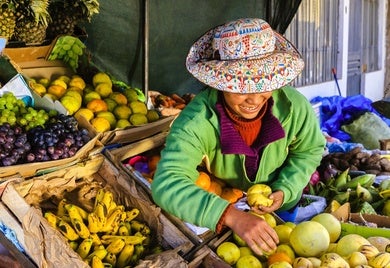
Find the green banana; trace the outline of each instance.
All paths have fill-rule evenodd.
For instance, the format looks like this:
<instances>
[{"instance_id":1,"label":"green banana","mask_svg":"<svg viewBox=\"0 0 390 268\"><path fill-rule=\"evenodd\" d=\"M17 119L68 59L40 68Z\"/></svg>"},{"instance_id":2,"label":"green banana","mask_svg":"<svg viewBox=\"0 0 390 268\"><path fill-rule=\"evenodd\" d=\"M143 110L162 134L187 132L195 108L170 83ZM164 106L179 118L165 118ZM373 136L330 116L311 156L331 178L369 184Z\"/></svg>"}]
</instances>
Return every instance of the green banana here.
<instances>
[{"instance_id":1,"label":"green banana","mask_svg":"<svg viewBox=\"0 0 390 268\"><path fill-rule=\"evenodd\" d=\"M93 240L90 238L86 238L80 243L76 251L80 256L83 259L87 258L88 255L91 249L93 244Z\"/></svg>"},{"instance_id":2,"label":"green banana","mask_svg":"<svg viewBox=\"0 0 390 268\"><path fill-rule=\"evenodd\" d=\"M348 178L349 168L348 168L345 170L339 175L337 177L334 181L333 184L336 188L339 188L346 184L348 182Z\"/></svg>"},{"instance_id":3,"label":"green banana","mask_svg":"<svg viewBox=\"0 0 390 268\"><path fill-rule=\"evenodd\" d=\"M374 182L376 175L372 174L363 174L365 175L361 175L354 178L349 181L342 186L338 188L338 191L343 191L349 188L354 190L360 182L360 184L361 186L366 187L370 187Z\"/></svg>"},{"instance_id":4,"label":"green banana","mask_svg":"<svg viewBox=\"0 0 390 268\"><path fill-rule=\"evenodd\" d=\"M150 228L144 223L142 223L136 220L133 220L130 222L132 231L136 232L140 232L145 235L151 234L150 233Z\"/></svg>"},{"instance_id":5,"label":"green banana","mask_svg":"<svg viewBox=\"0 0 390 268\"><path fill-rule=\"evenodd\" d=\"M360 200L370 202L374 199L373 198L369 190L362 186L360 185L362 184L358 183L356 189L357 196Z\"/></svg>"},{"instance_id":6,"label":"green banana","mask_svg":"<svg viewBox=\"0 0 390 268\"><path fill-rule=\"evenodd\" d=\"M390 189L386 189L388 190L383 190L379 192L379 195L384 199L390 198Z\"/></svg>"}]
</instances>

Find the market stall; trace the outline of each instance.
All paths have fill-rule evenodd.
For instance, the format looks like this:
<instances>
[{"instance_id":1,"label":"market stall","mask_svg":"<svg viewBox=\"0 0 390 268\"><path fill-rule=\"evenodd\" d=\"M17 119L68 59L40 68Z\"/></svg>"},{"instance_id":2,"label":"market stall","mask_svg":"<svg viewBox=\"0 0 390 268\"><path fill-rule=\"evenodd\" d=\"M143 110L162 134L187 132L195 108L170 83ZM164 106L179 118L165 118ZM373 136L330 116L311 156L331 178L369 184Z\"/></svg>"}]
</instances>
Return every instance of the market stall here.
<instances>
[{"instance_id":1,"label":"market stall","mask_svg":"<svg viewBox=\"0 0 390 268\"><path fill-rule=\"evenodd\" d=\"M339 97L316 97L310 101L327 144L322 159L307 185L296 207L282 213L266 213L260 216L276 231L280 242L275 251L262 255L254 254L245 241L230 229L218 232L184 221L161 208L154 202L151 189L155 171L172 124L177 117L200 91L200 83L173 68L169 70L154 66L157 60L172 67L176 58L167 59L162 56L170 47L157 49L159 44L189 47L191 42L181 34L164 44L163 37L172 33L167 29L156 31L156 25L165 25L162 17L150 19L150 11L166 8L167 3L117 1L111 6L103 2L99 10L97 1L91 1L88 16L73 26L71 32L55 33L53 28L47 31L49 39L35 44L29 41L8 42L4 38L0 53L0 241L5 249L4 259L24 267L234 267L292 267L390 267L390 118L386 117L387 102L378 106L363 96ZM251 206L273 202L268 198L272 190L265 185L256 185L245 192L219 180L204 167L200 166L196 186L225 200L240 210L252 214ZM119 39L120 33L112 30L113 25L105 24L108 10L122 16L119 4L138 7L130 21L122 22L124 26L142 31L142 38L133 30L129 36L138 42L133 43ZM129 50L126 59L122 52L100 44L98 29L103 23L120 45ZM244 2L241 9L231 11L257 16L257 10L266 13L264 9L252 9L253 2ZM186 51L178 49L176 56L184 60ZM179 88L170 87L174 81L183 81ZM200 4L196 1L185 8L191 9ZM211 19L215 23L229 14Z\"/></svg>"}]
</instances>

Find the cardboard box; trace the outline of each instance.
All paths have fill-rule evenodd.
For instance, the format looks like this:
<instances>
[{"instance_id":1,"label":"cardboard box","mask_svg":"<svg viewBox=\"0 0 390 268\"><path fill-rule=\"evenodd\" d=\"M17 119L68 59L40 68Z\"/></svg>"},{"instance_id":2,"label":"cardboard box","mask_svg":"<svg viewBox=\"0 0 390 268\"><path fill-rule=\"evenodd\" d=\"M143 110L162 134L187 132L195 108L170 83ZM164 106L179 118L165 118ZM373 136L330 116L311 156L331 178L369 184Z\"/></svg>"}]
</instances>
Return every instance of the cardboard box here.
<instances>
[{"instance_id":1,"label":"cardboard box","mask_svg":"<svg viewBox=\"0 0 390 268\"><path fill-rule=\"evenodd\" d=\"M20 64L24 62L28 62L37 60L42 59L46 59L47 57L50 53L53 46L55 42L55 40L54 39L51 43L44 45L35 46L15 47L7 47L3 50L4 54L11 58L14 61L18 64Z\"/></svg>"},{"instance_id":2,"label":"cardboard box","mask_svg":"<svg viewBox=\"0 0 390 268\"><path fill-rule=\"evenodd\" d=\"M2 201L15 216L23 227L26 251L39 267L89 267L71 247L60 233L49 225L42 215L43 210L55 209L57 205L55 201L65 198L70 202L78 204L87 210L92 209L97 189L102 187L113 192L117 204L123 204L126 209L136 207L141 211L136 220L146 223L152 229L152 241L164 247L163 253L147 256L143 261L147 263L147 267L187 267L188 263L179 255L186 253L195 246L191 241L162 214L160 208L156 207L148 198L147 194L131 180L127 176L123 171L118 169L101 153L92 158L70 167L20 182L10 182L4 190L2 197Z\"/></svg>"},{"instance_id":3,"label":"cardboard box","mask_svg":"<svg viewBox=\"0 0 390 268\"><path fill-rule=\"evenodd\" d=\"M390 217L382 215L368 214L350 213L350 203L344 203L341 207L334 212L331 213L340 220L341 224L341 236L349 234L358 234L366 238L373 236L390 237Z\"/></svg>"},{"instance_id":4,"label":"cardboard box","mask_svg":"<svg viewBox=\"0 0 390 268\"><path fill-rule=\"evenodd\" d=\"M10 177L17 175L27 178L55 171L56 170L75 165L81 161L87 159L95 154L100 153L103 149L103 145L99 141L97 136L92 138L89 142L79 149L75 155L71 157L63 159L41 162L37 162L15 165L8 166L0 168L0 178L6 180Z\"/></svg>"},{"instance_id":5,"label":"cardboard box","mask_svg":"<svg viewBox=\"0 0 390 268\"><path fill-rule=\"evenodd\" d=\"M127 159L147 152L153 150L160 150L163 146L168 132L165 131L139 141L117 148L109 149L109 148L104 151L105 155L119 168L121 168L125 172L149 194L151 201L152 199L150 181L141 174L141 173L130 166L124 164L123 161ZM170 213L163 211L166 216L185 234L196 244L201 243L213 236L214 232L206 228L200 228L184 222Z\"/></svg>"},{"instance_id":6,"label":"cardboard box","mask_svg":"<svg viewBox=\"0 0 390 268\"><path fill-rule=\"evenodd\" d=\"M103 132L100 140L103 144L107 145L118 144L126 144L138 141L169 129L171 124L175 118L175 116L170 116L166 117L163 117L158 120L157 121L138 126L131 126L123 129L119 129ZM91 133L94 135L98 135L96 131L90 123L83 118L78 121L80 126L87 129Z\"/></svg>"}]
</instances>

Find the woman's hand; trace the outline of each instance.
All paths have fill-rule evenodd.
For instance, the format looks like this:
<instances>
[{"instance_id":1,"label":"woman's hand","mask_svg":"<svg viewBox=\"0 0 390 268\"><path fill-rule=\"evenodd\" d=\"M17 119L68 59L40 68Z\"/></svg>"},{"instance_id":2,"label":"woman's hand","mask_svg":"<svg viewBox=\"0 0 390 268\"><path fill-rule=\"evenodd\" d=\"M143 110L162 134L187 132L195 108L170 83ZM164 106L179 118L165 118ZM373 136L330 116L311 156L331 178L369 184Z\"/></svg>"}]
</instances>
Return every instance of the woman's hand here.
<instances>
[{"instance_id":1,"label":"woman's hand","mask_svg":"<svg viewBox=\"0 0 390 268\"><path fill-rule=\"evenodd\" d=\"M229 207L224 220L224 225L228 227L245 241L250 248L258 255L262 255L266 252L271 252L276 249L279 240L277 235L273 228L262 218L251 213L242 211L234 207Z\"/></svg>"},{"instance_id":2,"label":"woman's hand","mask_svg":"<svg viewBox=\"0 0 390 268\"><path fill-rule=\"evenodd\" d=\"M279 190L274 192L268 197L273 200L273 201L272 205L268 207L267 206L255 207L250 208L255 212L259 214L264 214L273 212L280 208L282 206L284 198L284 193L281 191Z\"/></svg>"}]
</instances>

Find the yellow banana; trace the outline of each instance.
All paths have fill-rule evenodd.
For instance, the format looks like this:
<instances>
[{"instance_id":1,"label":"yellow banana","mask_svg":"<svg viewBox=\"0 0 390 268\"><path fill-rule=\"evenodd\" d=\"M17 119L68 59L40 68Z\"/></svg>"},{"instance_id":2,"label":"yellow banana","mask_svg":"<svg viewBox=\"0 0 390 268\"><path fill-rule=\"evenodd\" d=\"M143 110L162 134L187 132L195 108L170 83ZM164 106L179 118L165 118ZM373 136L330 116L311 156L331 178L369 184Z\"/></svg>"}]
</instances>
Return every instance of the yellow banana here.
<instances>
[{"instance_id":1,"label":"yellow banana","mask_svg":"<svg viewBox=\"0 0 390 268\"><path fill-rule=\"evenodd\" d=\"M110 210L111 204L114 200L114 197L112 192L110 191L105 191L101 202L103 203L107 210L108 212L109 208Z\"/></svg>"},{"instance_id":2,"label":"yellow banana","mask_svg":"<svg viewBox=\"0 0 390 268\"><path fill-rule=\"evenodd\" d=\"M118 206L116 202L114 201L113 201L110 203L110 207L106 208L108 209L108 215L109 215L114 211L116 210ZM121 207L123 207L122 205Z\"/></svg>"},{"instance_id":3,"label":"yellow banana","mask_svg":"<svg viewBox=\"0 0 390 268\"><path fill-rule=\"evenodd\" d=\"M58 221L59 221L59 218L53 213L48 211L44 213L44 218L48 221L49 225L53 227L55 229L56 229Z\"/></svg>"},{"instance_id":4,"label":"yellow banana","mask_svg":"<svg viewBox=\"0 0 390 268\"><path fill-rule=\"evenodd\" d=\"M86 238L80 243L76 251L80 256L83 259L87 258L88 255L91 249L93 244L93 240L90 238Z\"/></svg>"},{"instance_id":5,"label":"yellow banana","mask_svg":"<svg viewBox=\"0 0 390 268\"><path fill-rule=\"evenodd\" d=\"M89 255L88 255L87 259L91 259L95 256L102 260L103 260L108 253L106 249L104 247L102 248L94 249L94 251Z\"/></svg>"},{"instance_id":6,"label":"yellow banana","mask_svg":"<svg viewBox=\"0 0 390 268\"><path fill-rule=\"evenodd\" d=\"M103 260L103 262L108 263L112 265L114 267L116 266L117 258L117 256L113 253L109 252L105 257Z\"/></svg>"},{"instance_id":7,"label":"yellow banana","mask_svg":"<svg viewBox=\"0 0 390 268\"><path fill-rule=\"evenodd\" d=\"M381 191L380 190L379 194L382 198L387 199L385 198L390 198L390 189L385 190Z\"/></svg>"},{"instance_id":8,"label":"yellow banana","mask_svg":"<svg viewBox=\"0 0 390 268\"><path fill-rule=\"evenodd\" d=\"M129 229L128 228L124 222L122 222L119 224L118 235L122 236L126 236L130 235Z\"/></svg>"},{"instance_id":9,"label":"yellow banana","mask_svg":"<svg viewBox=\"0 0 390 268\"><path fill-rule=\"evenodd\" d=\"M108 253L111 253L116 254L120 253L123 248L126 244L125 245L125 240L119 237L119 238L114 239L112 242L110 242L106 248Z\"/></svg>"},{"instance_id":10,"label":"yellow banana","mask_svg":"<svg viewBox=\"0 0 390 268\"><path fill-rule=\"evenodd\" d=\"M79 235L78 234L73 228L70 224L65 221L61 219L58 223L57 226L58 229L67 239L71 241L75 241L75 240L79 239Z\"/></svg>"},{"instance_id":11,"label":"yellow banana","mask_svg":"<svg viewBox=\"0 0 390 268\"><path fill-rule=\"evenodd\" d=\"M126 211L126 217L125 221L129 221L129 222L136 218L139 214L140 213L139 209L135 208L132 209L128 211Z\"/></svg>"},{"instance_id":12,"label":"yellow banana","mask_svg":"<svg viewBox=\"0 0 390 268\"><path fill-rule=\"evenodd\" d=\"M88 214L88 228L91 234L92 233L96 233L100 232L101 228L101 224L96 214L92 212Z\"/></svg>"},{"instance_id":13,"label":"yellow banana","mask_svg":"<svg viewBox=\"0 0 390 268\"><path fill-rule=\"evenodd\" d=\"M150 228L144 223L142 223L136 220L133 220L130 222L132 231L136 232L140 232L145 235L151 234L150 233Z\"/></svg>"},{"instance_id":14,"label":"yellow banana","mask_svg":"<svg viewBox=\"0 0 390 268\"><path fill-rule=\"evenodd\" d=\"M379 254L379 250L375 246L371 244L366 244L368 245L364 245L360 246L360 247L358 251L365 255L367 259L370 259L374 257L378 254Z\"/></svg>"},{"instance_id":15,"label":"yellow banana","mask_svg":"<svg viewBox=\"0 0 390 268\"><path fill-rule=\"evenodd\" d=\"M100 188L97 193L95 197L94 207L96 208L97 204L102 201L102 200L104 196L105 190L102 188Z\"/></svg>"},{"instance_id":16,"label":"yellow banana","mask_svg":"<svg viewBox=\"0 0 390 268\"><path fill-rule=\"evenodd\" d=\"M57 207L57 216L60 217L61 217L67 214L67 209L66 211L65 205L67 204L67 200L64 198L65 199L61 199Z\"/></svg>"},{"instance_id":17,"label":"yellow banana","mask_svg":"<svg viewBox=\"0 0 390 268\"><path fill-rule=\"evenodd\" d=\"M99 221L102 225L103 226L105 226L107 213L107 210L105 206L102 202L99 202L96 206L95 210L94 211L97 216Z\"/></svg>"},{"instance_id":18,"label":"yellow banana","mask_svg":"<svg viewBox=\"0 0 390 268\"><path fill-rule=\"evenodd\" d=\"M108 244L119 238L120 239L124 240L125 244L131 244L135 245L140 244L147 238L144 236L127 236L109 235L102 235L101 239L103 244Z\"/></svg>"},{"instance_id":19,"label":"yellow banana","mask_svg":"<svg viewBox=\"0 0 390 268\"><path fill-rule=\"evenodd\" d=\"M74 205L78 211L83 220L86 221L88 216L88 212L79 206L75 205Z\"/></svg>"},{"instance_id":20,"label":"yellow banana","mask_svg":"<svg viewBox=\"0 0 390 268\"><path fill-rule=\"evenodd\" d=\"M95 256L93 256L91 260L91 268L104 268L104 266L103 262L99 257Z\"/></svg>"},{"instance_id":21,"label":"yellow banana","mask_svg":"<svg viewBox=\"0 0 390 268\"><path fill-rule=\"evenodd\" d=\"M372 266L374 268L390 268L390 253L386 252L381 252L369 260L368 261L368 265Z\"/></svg>"},{"instance_id":22,"label":"yellow banana","mask_svg":"<svg viewBox=\"0 0 390 268\"><path fill-rule=\"evenodd\" d=\"M90 233L90 238L91 238L93 242L93 246L97 246L102 245L102 243L98 234L94 233Z\"/></svg>"},{"instance_id":23,"label":"yellow banana","mask_svg":"<svg viewBox=\"0 0 390 268\"><path fill-rule=\"evenodd\" d=\"M112 227L111 231L107 232L107 234L114 235L116 235L118 231L119 227L119 222L115 222Z\"/></svg>"},{"instance_id":24,"label":"yellow banana","mask_svg":"<svg viewBox=\"0 0 390 268\"><path fill-rule=\"evenodd\" d=\"M69 246L75 251L76 251L79 245L80 244L76 241L69 241Z\"/></svg>"},{"instance_id":25,"label":"yellow banana","mask_svg":"<svg viewBox=\"0 0 390 268\"><path fill-rule=\"evenodd\" d=\"M119 208L116 209L116 210L112 212L110 216L107 219L106 217L106 221L102 231L105 232L111 232L114 228L117 223L118 225L121 218L122 212L123 211Z\"/></svg>"},{"instance_id":26,"label":"yellow banana","mask_svg":"<svg viewBox=\"0 0 390 268\"><path fill-rule=\"evenodd\" d=\"M118 256L116 263L116 267L121 268L122 268L129 264L132 257L134 253L134 245L130 244L127 244L122 250Z\"/></svg>"},{"instance_id":27,"label":"yellow banana","mask_svg":"<svg viewBox=\"0 0 390 268\"><path fill-rule=\"evenodd\" d=\"M81 238L85 239L90 237L90 232L88 228L83 221L78 220L80 219L75 218L71 218L72 222L72 224L77 233Z\"/></svg>"},{"instance_id":28,"label":"yellow banana","mask_svg":"<svg viewBox=\"0 0 390 268\"><path fill-rule=\"evenodd\" d=\"M68 214L71 219L72 221L72 219L76 219L80 221L83 221L83 217L80 215L79 211L75 205L71 204L66 204L65 207L66 211L67 209Z\"/></svg>"}]
</instances>

